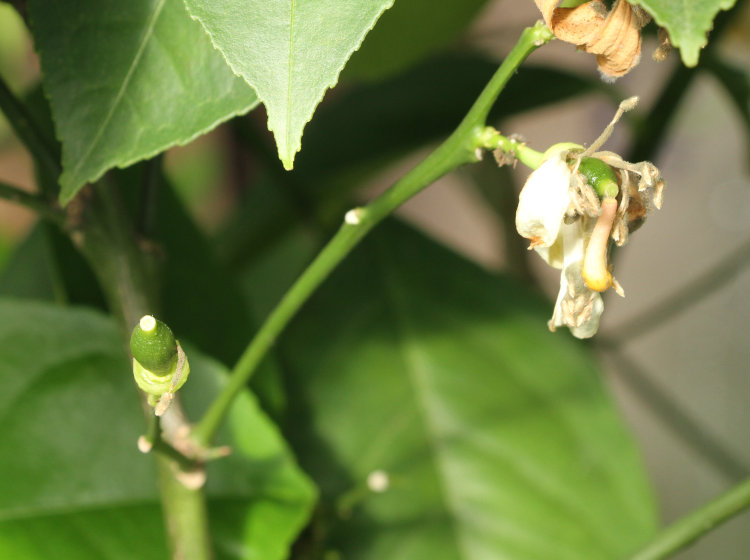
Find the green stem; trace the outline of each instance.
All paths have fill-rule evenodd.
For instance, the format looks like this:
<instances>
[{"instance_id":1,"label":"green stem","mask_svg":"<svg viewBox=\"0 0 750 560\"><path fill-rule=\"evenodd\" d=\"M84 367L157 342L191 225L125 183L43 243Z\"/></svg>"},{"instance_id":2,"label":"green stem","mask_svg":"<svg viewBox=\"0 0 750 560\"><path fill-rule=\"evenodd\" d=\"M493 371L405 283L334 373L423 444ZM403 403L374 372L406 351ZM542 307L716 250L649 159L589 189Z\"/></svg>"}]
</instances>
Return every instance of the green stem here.
<instances>
[{"instance_id":1,"label":"green stem","mask_svg":"<svg viewBox=\"0 0 750 560\"><path fill-rule=\"evenodd\" d=\"M17 187L1 182L0 183L0 198L26 207L36 212L39 216L59 225L62 226L64 219L63 214L58 207L50 203L45 199L38 195L27 192Z\"/></svg>"},{"instance_id":2,"label":"green stem","mask_svg":"<svg viewBox=\"0 0 750 560\"><path fill-rule=\"evenodd\" d=\"M227 383L193 431L193 437L199 445L208 445L228 412L235 398L244 388L270 347L295 314L317 288L370 230L402 204L440 177L463 164L477 161L476 151L486 147L487 137L485 122L492 106L507 82L530 53L550 40L553 36L545 25L539 21L535 26L525 29L520 38L454 132L424 160L380 196L367 205L348 212L343 225L276 306L240 358Z\"/></svg>"},{"instance_id":3,"label":"green stem","mask_svg":"<svg viewBox=\"0 0 750 560\"><path fill-rule=\"evenodd\" d=\"M524 143L512 137L505 137L490 127L486 128L482 135L483 146L488 149L500 149L501 151L514 157L523 164L532 169L537 169L542 162L545 154L537 151L529 147Z\"/></svg>"},{"instance_id":4,"label":"green stem","mask_svg":"<svg viewBox=\"0 0 750 560\"><path fill-rule=\"evenodd\" d=\"M55 150L47 143L23 104L15 97L4 80L0 77L0 109L7 119L17 136L29 151L44 173L56 184L61 170ZM40 186L47 183L40 181ZM53 197L55 193L47 193Z\"/></svg>"},{"instance_id":5,"label":"green stem","mask_svg":"<svg viewBox=\"0 0 750 560\"><path fill-rule=\"evenodd\" d=\"M643 549L632 556L630 560L656 560L666 558L685 548L712 530L750 506L750 479L746 479L726 493L680 519L662 531Z\"/></svg>"},{"instance_id":6,"label":"green stem","mask_svg":"<svg viewBox=\"0 0 750 560\"><path fill-rule=\"evenodd\" d=\"M105 293L110 309L118 317L124 341L129 341L131 329L144 314L153 313L155 297L152 287L155 283L149 275L148 269L134 239L131 224L117 195L115 185L96 184L83 190L70 204L79 205L80 221L70 232L72 240L91 265ZM184 560L207 560L212 558L205 496L202 490L188 488L175 476L174 462L190 469L194 464L177 455L176 450L165 447L153 439L153 423L151 433L157 466L159 490L172 557ZM153 416L153 410L144 403L144 410L148 417Z\"/></svg>"}]
</instances>

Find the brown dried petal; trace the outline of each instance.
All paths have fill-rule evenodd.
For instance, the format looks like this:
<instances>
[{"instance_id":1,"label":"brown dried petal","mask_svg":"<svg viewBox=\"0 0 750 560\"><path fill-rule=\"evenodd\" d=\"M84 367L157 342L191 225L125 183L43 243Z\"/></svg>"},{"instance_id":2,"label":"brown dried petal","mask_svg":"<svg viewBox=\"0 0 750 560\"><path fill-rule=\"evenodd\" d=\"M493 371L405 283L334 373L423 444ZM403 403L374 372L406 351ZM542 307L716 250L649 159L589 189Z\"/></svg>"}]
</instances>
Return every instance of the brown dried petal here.
<instances>
[{"instance_id":1,"label":"brown dried petal","mask_svg":"<svg viewBox=\"0 0 750 560\"><path fill-rule=\"evenodd\" d=\"M639 62L641 49L641 39L640 30L642 26L640 18L636 15L631 5L625 0L617 0L600 31L598 37L586 44L585 51L600 55L597 58L599 68L604 74L614 77L622 76Z\"/></svg>"},{"instance_id":2,"label":"brown dried petal","mask_svg":"<svg viewBox=\"0 0 750 560\"><path fill-rule=\"evenodd\" d=\"M640 59L641 43L640 29L648 22L649 17L642 9L632 6L625 0L617 0L608 15L601 0L592 0L573 8L556 8L561 0L535 0L546 22L557 38L577 45L585 51L596 54L599 68L604 75L615 78L623 75L636 65Z\"/></svg>"},{"instance_id":3,"label":"brown dried petal","mask_svg":"<svg viewBox=\"0 0 750 560\"><path fill-rule=\"evenodd\" d=\"M584 45L596 39L600 29L607 19L607 11L605 5L598 0L594 0L572 8L559 8L555 10L548 25L553 31L558 39L578 45Z\"/></svg>"},{"instance_id":4,"label":"brown dried petal","mask_svg":"<svg viewBox=\"0 0 750 560\"><path fill-rule=\"evenodd\" d=\"M562 0L534 0L537 6L541 12L545 22L549 27L552 15L557 6Z\"/></svg>"},{"instance_id":5,"label":"brown dried petal","mask_svg":"<svg viewBox=\"0 0 750 560\"><path fill-rule=\"evenodd\" d=\"M666 59L671 51L672 46L670 38L667 31L665 29L660 27L658 30L658 44L652 56L655 61L660 62Z\"/></svg>"},{"instance_id":6,"label":"brown dried petal","mask_svg":"<svg viewBox=\"0 0 750 560\"><path fill-rule=\"evenodd\" d=\"M616 217L612 232L612 238L615 242L617 246L623 246L628 241L628 224L627 215L630 199L630 193L633 186L630 180L629 172L625 171L619 171L620 181L620 200Z\"/></svg>"}]
</instances>

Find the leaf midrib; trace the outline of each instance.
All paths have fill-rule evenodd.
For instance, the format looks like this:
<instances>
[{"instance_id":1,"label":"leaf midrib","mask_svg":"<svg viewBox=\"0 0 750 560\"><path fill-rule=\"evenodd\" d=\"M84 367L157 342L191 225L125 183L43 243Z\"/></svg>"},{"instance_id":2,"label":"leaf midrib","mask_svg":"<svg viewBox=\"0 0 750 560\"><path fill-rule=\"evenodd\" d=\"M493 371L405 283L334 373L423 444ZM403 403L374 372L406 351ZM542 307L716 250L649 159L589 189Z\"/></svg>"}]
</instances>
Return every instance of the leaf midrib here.
<instances>
[{"instance_id":1,"label":"leaf midrib","mask_svg":"<svg viewBox=\"0 0 750 560\"><path fill-rule=\"evenodd\" d=\"M291 122L292 118L291 105L293 72L294 62L294 26L296 10L296 0L291 0L290 5L289 41L287 73L287 82L286 87L287 91L286 108L285 138L287 152L291 143ZM285 153L283 157L288 156Z\"/></svg>"},{"instance_id":2,"label":"leaf midrib","mask_svg":"<svg viewBox=\"0 0 750 560\"><path fill-rule=\"evenodd\" d=\"M432 420L433 415L427 396L426 380L418 359L416 359L414 346L408 342L413 337L409 336L410 329L403 315L398 308L399 290L394 281L392 275L388 273L387 259L382 257L382 249L379 245L377 253L381 264L378 268L382 272L385 295L385 306L393 317L396 328L396 340L403 358L408 379L422 412L419 416L422 420L427 442L434 461L439 485L442 490L439 494L445 509L448 513L449 526L455 536L454 541L461 558L469 558L468 546L465 540L465 536L458 523L458 506L450 483L450 479L446 474L445 460L438 444L439 436Z\"/></svg>"}]
</instances>

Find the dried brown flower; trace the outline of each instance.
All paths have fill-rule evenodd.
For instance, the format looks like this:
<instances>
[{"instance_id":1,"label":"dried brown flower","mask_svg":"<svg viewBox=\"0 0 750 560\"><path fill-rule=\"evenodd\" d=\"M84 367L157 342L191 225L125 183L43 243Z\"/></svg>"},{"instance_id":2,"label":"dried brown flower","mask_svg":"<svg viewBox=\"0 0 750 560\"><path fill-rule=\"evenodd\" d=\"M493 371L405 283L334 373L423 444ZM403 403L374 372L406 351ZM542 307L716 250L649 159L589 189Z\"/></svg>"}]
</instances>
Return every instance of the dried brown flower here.
<instances>
[{"instance_id":1,"label":"dried brown flower","mask_svg":"<svg viewBox=\"0 0 750 560\"><path fill-rule=\"evenodd\" d=\"M649 22L650 16L639 7L631 5L625 0L617 0L609 13L601 0L592 0L573 8L559 8L560 0L535 0L547 25L558 39L577 45L580 49L597 55L597 64L604 78L614 79L623 75L639 63L641 48L641 28Z\"/></svg>"}]
</instances>

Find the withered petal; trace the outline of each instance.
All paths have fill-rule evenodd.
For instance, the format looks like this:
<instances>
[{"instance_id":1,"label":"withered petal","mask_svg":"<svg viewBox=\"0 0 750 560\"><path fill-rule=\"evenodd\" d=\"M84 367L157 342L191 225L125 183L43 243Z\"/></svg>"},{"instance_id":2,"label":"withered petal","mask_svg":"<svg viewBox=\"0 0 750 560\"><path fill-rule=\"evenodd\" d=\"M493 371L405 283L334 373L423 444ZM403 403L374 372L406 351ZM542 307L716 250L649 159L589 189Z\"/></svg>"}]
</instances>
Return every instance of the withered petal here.
<instances>
[{"instance_id":1,"label":"withered petal","mask_svg":"<svg viewBox=\"0 0 750 560\"><path fill-rule=\"evenodd\" d=\"M550 22L552 18L552 14L557 6L562 0L534 0L537 6L541 12L544 20L547 25L550 26Z\"/></svg>"},{"instance_id":2,"label":"withered petal","mask_svg":"<svg viewBox=\"0 0 750 560\"><path fill-rule=\"evenodd\" d=\"M546 23L558 39L575 44L585 51L597 55L598 66L604 75L615 78L623 75L636 65L640 59L641 45L640 29L651 19L641 8L631 5L625 0L617 0L609 14L601 0L592 0L573 8L558 8L559 0L534 0L540 10Z\"/></svg>"},{"instance_id":3,"label":"withered petal","mask_svg":"<svg viewBox=\"0 0 750 560\"><path fill-rule=\"evenodd\" d=\"M640 29L644 24L639 16L633 10L632 6L625 0L617 0L610 13L601 27L597 36L585 45L584 50L598 55L597 59L600 70L605 74L612 77L618 77L625 74L639 62L641 48L641 38Z\"/></svg>"},{"instance_id":4,"label":"withered petal","mask_svg":"<svg viewBox=\"0 0 750 560\"><path fill-rule=\"evenodd\" d=\"M554 10L551 20L548 25L558 39L577 45L585 45L597 37L600 29L607 19L607 11L605 5L598 0L593 0L573 8L558 8Z\"/></svg>"}]
</instances>

